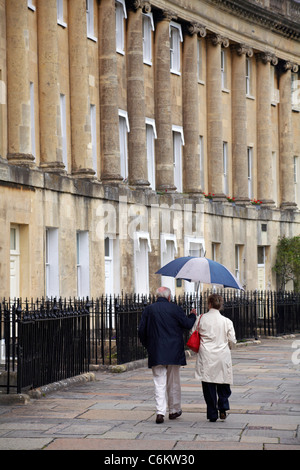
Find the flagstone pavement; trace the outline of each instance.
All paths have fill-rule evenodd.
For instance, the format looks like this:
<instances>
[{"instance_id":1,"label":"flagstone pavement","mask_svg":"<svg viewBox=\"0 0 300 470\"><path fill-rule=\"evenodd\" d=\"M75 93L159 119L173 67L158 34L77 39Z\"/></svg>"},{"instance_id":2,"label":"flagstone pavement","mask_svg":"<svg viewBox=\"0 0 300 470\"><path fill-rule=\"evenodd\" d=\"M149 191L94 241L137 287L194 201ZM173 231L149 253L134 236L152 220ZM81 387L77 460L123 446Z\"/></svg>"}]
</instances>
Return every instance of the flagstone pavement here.
<instances>
[{"instance_id":1,"label":"flagstone pavement","mask_svg":"<svg viewBox=\"0 0 300 470\"><path fill-rule=\"evenodd\" d=\"M260 343L232 349L234 383L230 400L231 407L226 420L212 423L207 420L201 385L194 377L195 357L190 358L187 365L181 369L182 394L182 416L172 421L166 416L163 424L156 424L152 374L150 369L144 367L120 373L113 373L106 371L95 371L95 380L82 384L76 384L69 387L46 395L39 399L32 399L26 404L0 404L0 450L104 450L109 451L152 450L188 452L200 450L300 450L300 335L279 339L262 339Z\"/></svg>"}]
</instances>

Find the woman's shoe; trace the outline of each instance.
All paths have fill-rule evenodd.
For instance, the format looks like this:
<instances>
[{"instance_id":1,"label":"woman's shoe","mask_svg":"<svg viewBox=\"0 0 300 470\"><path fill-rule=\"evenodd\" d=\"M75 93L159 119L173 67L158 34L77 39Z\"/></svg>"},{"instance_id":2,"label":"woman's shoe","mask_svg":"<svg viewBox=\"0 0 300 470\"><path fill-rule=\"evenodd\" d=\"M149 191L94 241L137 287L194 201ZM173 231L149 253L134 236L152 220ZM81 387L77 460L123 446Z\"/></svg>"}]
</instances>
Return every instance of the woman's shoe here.
<instances>
[{"instance_id":1,"label":"woman's shoe","mask_svg":"<svg viewBox=\"0 0 300 470\"><path fill-rule=\"evenodd\" d=\"M227 416L226 411L224 410L220 410L219 414L220 418L220 419L225 420Z\"/></svg>"}]
</instances>

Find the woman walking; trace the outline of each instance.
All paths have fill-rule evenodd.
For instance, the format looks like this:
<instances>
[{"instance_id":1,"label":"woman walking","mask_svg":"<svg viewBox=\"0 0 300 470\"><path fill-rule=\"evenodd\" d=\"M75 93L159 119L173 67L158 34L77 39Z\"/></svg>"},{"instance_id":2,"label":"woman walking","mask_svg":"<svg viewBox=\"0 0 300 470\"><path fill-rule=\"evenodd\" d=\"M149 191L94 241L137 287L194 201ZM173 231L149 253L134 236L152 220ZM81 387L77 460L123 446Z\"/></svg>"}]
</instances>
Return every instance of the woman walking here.
<instances>
[{"instance_id":1,"label":"woman walking","mask_svg":"<svg viewBox=\"0 0 300 470\"><path fill-rule=\"evenodd\" d=\"M208 297L208 305L209 311L203 315L200 319L195 322L192 332L197 328L201 337L201 341L199 350L196 360L195 375L196 379L201 380L204 398L207 406L207 419L213 422L218 419L218 410L220 419L226 419L226 410L229 410L229 397L231 394L230 386L233 382L232 377L232 364L229 343L236 343L235 331L232 321L220 314L223 304L223 297L217 294L213 294Z\"/></svg>"}]
</instances>

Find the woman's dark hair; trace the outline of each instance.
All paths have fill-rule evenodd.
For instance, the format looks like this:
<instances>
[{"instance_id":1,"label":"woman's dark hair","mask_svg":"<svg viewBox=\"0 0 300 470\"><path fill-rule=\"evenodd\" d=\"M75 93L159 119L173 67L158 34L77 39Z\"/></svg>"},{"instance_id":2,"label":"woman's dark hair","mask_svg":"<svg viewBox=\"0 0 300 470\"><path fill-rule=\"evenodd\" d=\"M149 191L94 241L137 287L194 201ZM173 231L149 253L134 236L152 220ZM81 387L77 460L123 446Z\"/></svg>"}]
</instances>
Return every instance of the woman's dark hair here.
<instances>
[{"instance_id":1,"label":"woman's dark hair","mask_svg":"<svg viewBox=\"0 0 300 470\"><path fill-rule=\"evenodd\" d=\"M219 310L221 310L223 306L224 300L222 296L218 294L210 294L208 298L208 304L210 304L212 309L213 308Z\"/></svg>"}]
</instances>

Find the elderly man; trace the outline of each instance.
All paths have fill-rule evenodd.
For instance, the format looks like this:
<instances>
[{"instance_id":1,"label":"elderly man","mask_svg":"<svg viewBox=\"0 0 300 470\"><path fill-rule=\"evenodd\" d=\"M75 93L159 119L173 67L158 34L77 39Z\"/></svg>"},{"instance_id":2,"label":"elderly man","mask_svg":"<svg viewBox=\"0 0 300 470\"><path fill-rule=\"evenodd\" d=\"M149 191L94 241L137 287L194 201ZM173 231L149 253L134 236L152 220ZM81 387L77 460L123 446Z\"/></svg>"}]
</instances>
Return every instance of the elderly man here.
<instances>
[{"instance_id":1,"label":"elderly man","mask_svg":"<svg viewBox=\"0 0 300 470\"><path fill-rule=\"evenodd\" d=\"M186 365L186 359L184 349L183 333L184 329L190 330L193 326L196 319L196 311L193 309L188 317L184 312L183 309L175 304L170 302L171 296L171 292L169 288L165 287L159 287L156 293L157 297L157 301L144 309L139 327L139 337L142 343L148 351L148 367L152 368L155 391L156 409L156 423L163 423L166 412L168 398L169 415L169 419L175 419L181 415L181 395L180 372L180 366Z\"/></svg>"}]
</instances>

